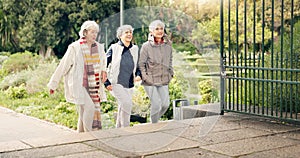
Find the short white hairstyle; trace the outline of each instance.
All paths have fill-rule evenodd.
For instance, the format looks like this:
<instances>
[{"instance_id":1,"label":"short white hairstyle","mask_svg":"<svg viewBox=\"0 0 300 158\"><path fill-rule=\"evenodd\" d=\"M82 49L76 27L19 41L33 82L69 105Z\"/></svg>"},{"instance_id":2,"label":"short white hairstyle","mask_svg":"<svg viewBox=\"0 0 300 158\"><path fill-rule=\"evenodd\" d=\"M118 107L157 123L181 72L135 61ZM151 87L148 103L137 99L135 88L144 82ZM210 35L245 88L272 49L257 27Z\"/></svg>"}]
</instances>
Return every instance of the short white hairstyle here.
<instances>
[{"instance_id":1,"label":"short white hairstyle","mask_svg":"<svg viewBox=\"0 0 300 158\"><path fill-rule=\"evenodd\" d=\"M133 32L134 29L133 28L131 25L123 25L119 27L116 32L117 32L116 36L119 40L120 38L123 34L124 33L127 31L129 31Z\"/></svg>"},{"instance_id":2,"label":"short white hairstyle","mask_svg":"<svg viewBox=\"0 0 300 158\"><path fill-rule=\"evenodd\" d=\"M165 24L160 20L155 20L151 22L149 26L149 31L153 32L156 28L160 27L165 28Z\"/></svg>"},{"instance_id":3,"label":"short white hairstyle","mask_svg":"<svg viewBox=\"0 0 300 158\"><path fill-rule=\"evenodd\" d=\"M99 25L94 21L85 21L82 25L80 30L79 33L80 38L85 37L84 32L84 31L89 29L93 27L97 30L98 33L99 31Z\"/></svg>"}]
</instances>

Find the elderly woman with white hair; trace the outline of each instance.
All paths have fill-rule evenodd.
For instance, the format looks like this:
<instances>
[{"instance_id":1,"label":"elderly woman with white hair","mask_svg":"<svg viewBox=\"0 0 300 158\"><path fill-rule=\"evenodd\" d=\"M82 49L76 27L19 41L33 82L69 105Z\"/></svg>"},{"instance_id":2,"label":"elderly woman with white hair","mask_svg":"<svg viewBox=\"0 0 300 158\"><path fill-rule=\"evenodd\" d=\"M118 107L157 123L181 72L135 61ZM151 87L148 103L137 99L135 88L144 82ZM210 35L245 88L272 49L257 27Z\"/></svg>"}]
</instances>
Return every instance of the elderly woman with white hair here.
<instances>
[{"instance_id":1,"label":"elderly woman with white hair","mask_svg":"<svg viewBox=\"0 0 300 158\"><path fill-rule=\"evenodd\" d=\"M118 42L111 45L107 52L107 61L108 73L107 77L108 77L107 81L104 83L106 87L116 99L118 104L118 108L116 124L116 128L125 127L130 126L130 118L132 106L133 105L132 98L134 82L141 80L140 72L137 66L138 60L138 46L132 44L133 33L133 29L131 25L122 25L117 30L117 37L119 40Z\"/></svg>"},{"instance_id":2,"label":"elderly woman with white hair","mask_svg":"<svg viewBox=\"0 0 300 158\"><path fill-rule=\"evenodd\" d=\"M104 90L103 83L107 79L106 72L106 57L103 45L95 41L97 37L99 30L98 24L94 21L85 21L82 25L79 33L80 39L70 44L66 52L52 76L47 86L50 90L50 94L53 94L57 88L62 77L64 77L64 81L65 97L68 102L76 104L79 115L77 129L80 132L87 132L93 129L101 129L100 114L100 102L105 101L106 97Z\"/></svg>"},{"instance_id":3,"label":"elderly woman with white hair","mask_svg":"<svg viewBox=\"0 0 300 158\"><path fill-rule=\"evenodd\" d=\"M150 33L147 42L143 43L141 48L139 62L139 66L142 76L142 84L150 100L151 108L150 112L151 118L151 123L157 123L162 115L168 110L170 102L169 91L168 86L174 74L172 64L172 47L170 41L168 40L164 31L165 29L165 25L161 20L156 20L150 23L149 28Z\"/></svg>"}]
</instances>

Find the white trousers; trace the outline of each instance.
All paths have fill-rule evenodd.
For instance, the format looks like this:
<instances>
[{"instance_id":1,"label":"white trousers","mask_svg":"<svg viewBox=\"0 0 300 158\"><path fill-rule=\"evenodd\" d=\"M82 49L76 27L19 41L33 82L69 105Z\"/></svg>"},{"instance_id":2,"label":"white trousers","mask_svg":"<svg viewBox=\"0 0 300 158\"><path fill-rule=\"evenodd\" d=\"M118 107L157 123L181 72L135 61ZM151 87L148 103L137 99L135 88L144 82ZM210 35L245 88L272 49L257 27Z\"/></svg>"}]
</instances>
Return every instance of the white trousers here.
<instances>
[{"instance_id":1,"label":"white trousers","mask_svg":"<svg viewBox=\"0 0 300 158\"><path fill-rule=\"evenodd\" d=\"M129 126L130 124L130 117L133 103L132 101L133 89L131 88L124 88L122 85L118 84L114 84L113 86L112 84L112 89L111 93L116 99L118 104L118 108L116 124L116 128L125 127Z\"/></svg>"},{"instance_id":2,"label":"white trousers","mask_svg":"<svg viewBox=\"0 0 300 158\"><path fill-rule=\"evenodd\" d=\"M151 114L151 122L153 123L157 123L160 117L168 110L170 102L169 95L169 90L168 85L164 85L166 86L144 86L144 88L147 94L150 99L151 105L150 116Z\"/></svg>"},{"instance_id":3,"label":"white trousers","mask_svg":"<svg viewBox=\"0 0 300 158\"><path fill-rule=\"evenodd\" d=\"M85 132L92 131L92 125L94 114L95 109L95 105L91 98L90 97L87 91L84 91L83 96L84 94L84 104L78 105L77 106L77 110L79 114L79 116L77 126L77 131L80 132Z\"/></svg>"}]
</instances>

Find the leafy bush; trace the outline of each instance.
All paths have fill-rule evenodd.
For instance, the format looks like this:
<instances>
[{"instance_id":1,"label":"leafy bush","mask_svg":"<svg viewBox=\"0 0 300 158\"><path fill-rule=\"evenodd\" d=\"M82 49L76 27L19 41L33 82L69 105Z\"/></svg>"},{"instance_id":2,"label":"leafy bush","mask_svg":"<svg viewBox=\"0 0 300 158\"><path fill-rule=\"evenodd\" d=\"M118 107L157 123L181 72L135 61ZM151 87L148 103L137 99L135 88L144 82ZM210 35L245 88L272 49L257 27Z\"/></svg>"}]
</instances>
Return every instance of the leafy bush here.
<instances>
[{"instance_id":1,"label":"leafy bush","mask_svg":"<svg viewBox=\"0 0 300 158\"><path fill-rule=\"evenodd\" d=\"M149 116L150 112L150 101L143 87L144 86L138 85L134 87L133 100L132 114L137 114L143 117L145 117L145 115Z\"/></svg>"},{"instance_id":2,"label":"leafy bush","mask_svg":"<svg viewBox=\"0 0 300 158\"><path fill-rule=\"evenodd\" d=\"M15 73L6 75L0 83L0 89L5 90L9 88L10 87L17 87L23 84L26 84L26 82L30 77L31 75L29 71L23 71L20 73Z\"/></svg>"},{"instance_id":3,"label":"leafy bush","mask_svg":"<svg viewBox=\"0 0 300 158\"><path fill-rule=\"evenodd\" d=\"M213 85L212 80L202 80L204 81L200 81L198 85L200 92L201 97L200 104L205 104L217 101L219 100L218 97L218 90L213 87Z\"/></svg>"},{"instance_id":4,"label":"leafy bush","mask_svg":"<svg viewBox=\"0 0 300 158\"><path fill-rule=\"evenodd\" d=\"M112 111L116 112L117 110L118 105L117 104L115 99L110 93L108 90L104 90L106 91L107 100L106 102L102 102L101 105L101 111L104 113L108 113L106 112Z\"/></svg>"},{"instance_id":5,"label":"leafy bush","mask_svg":"<svg viewBox=\"0 0 300 158\"><path fill-rule=\"evenodd\" d=\"M40 64L34 69L25 70L24 69L24 73L31 74L29 78L26 81L26 86L28 93L32 94L35 93L43 91L49 88L46 86L51 76L55 70L57 66L57 63L55 58L53 61L49 62L43 61L45 62L40 62ZM23 71L22 72L19 73L22 73ZM46 70L48 71L45 71Z\"/></svg>"},{"instance_id":6,"label":"leafy bush","mask_svg":"<svg viewBox=\"0 0 300 158\"><path fill-rule=\"evenodd\" d=\"M8 97L12 99L20 99L25 98L29 95L28 94L27 92L24 84L23 84L18 87L9 87L5 92Z\"/></svg>"},{"instance_id":7,"label":"leafy bush","mask_svg":"<svg viewBox=\"0 0 300 158\"><path fill-rule=\"evenodd\" d=\"M185 42L183 43L177 43L172 45L172 47L178 51L179 52L184 52L182 51L189 52L188 56L189 55L191 55L195 54L195 53L197 50L196 46L193 44L189 42Z\"/></svg>"},{"instance_id":8,"label":"leafy bush","mask_svg":"<svg viewBox=\"0 0 300 158\"><path fill-rule=\"evenodd\" d=\"M8 59L8 56L6 56L0 55L0 64L1 66L3 62ZM1 68L1 67L0 66L0 68Z\"/></svg>"},{"instance_id":9,"label":"leafy bush","mask_svg":"<svg viewBox=\"0 0 300 158\"><path fill-rule=\"evenodd\" d=\"M0 55L0 80L1 82L2 78L4 78L8 73L6 70L2 69L2 66L3 62L9 58L8 56ZM2 55L2 52L1 53Z\"/></svg>"},{"instance_id":10,"label":"leafy bush","mask_svg":"<svg viewBox=\"0 0 300 158\"><path fill-rule=\"evenodd\" d=\"M185 97L183 93L187 88L187 86L184 86L187 84L182 75L182 74L175 72L175 76L174 77L171 81L169 85L170 104L169 108L166 113L162 116L164 120L165 119L172 119L173 117L173 111L172 100L179 99L181 99Z\"/></svg>"},{"instance_id":11,"label":"leafy bush","mask_svg":"<svg viewBox=\"0 0 300 158\"><path fill-rule=\"evenodd\" d=\"M28 68L32 68L38 65L40 57L37 55L27 51L23 52L17 53L16 54L12 54L8 59L4 61L2 67L3 71L7 71L9 73L15 73Z\"/></svg>"}]
</instances>

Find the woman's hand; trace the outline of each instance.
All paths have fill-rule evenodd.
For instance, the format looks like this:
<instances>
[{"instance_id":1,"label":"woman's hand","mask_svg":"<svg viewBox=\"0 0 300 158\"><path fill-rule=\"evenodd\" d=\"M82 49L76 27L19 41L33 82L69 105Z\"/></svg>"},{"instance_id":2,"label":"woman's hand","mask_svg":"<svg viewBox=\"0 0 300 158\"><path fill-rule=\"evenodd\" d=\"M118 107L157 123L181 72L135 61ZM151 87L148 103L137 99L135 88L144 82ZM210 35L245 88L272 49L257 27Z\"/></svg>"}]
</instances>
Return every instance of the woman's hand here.
<instances>
[{"instance_id":1,"label":"woman's hand","mask_svg":"<svg viewBox=\"0 0 300 158\"><path fill-rule=\"evenodd\" d=\"M101 80L103 84L107 79L107 73L104 71L102 71L101 74Z\"/></svg>"},{"instance_id":2,"label":"woman's hand","mask_svg":"<svg viewBox=\"0 0 300 158\"><path fill-rule=\"evenodd\" d=\"M138 82L141 81L141 77L140 76L136 76L134 80L134 82Z\"/></svg>"},{"instance_id":3,"label":"woman's hand","mask_svg":"<svg viewBox=\"0 0 300 158\"><path fill-rule=\"evenodd\" d=\"M108 85L106 88L107 90L112 91L112 85Z\"/></svg>"},{"instance_id":4,"label":"woman's hand","mask_svg":"<svg viewBox=\"0 0 300 158\"><path fill-rule=\"evenodd\" d=\"M54 90L52 89L51 88L49 92L51 93L49 94L54 94Z\"/></svg>"}]
</instances>

